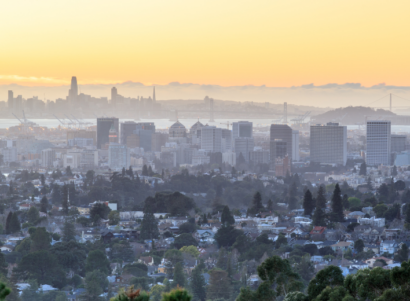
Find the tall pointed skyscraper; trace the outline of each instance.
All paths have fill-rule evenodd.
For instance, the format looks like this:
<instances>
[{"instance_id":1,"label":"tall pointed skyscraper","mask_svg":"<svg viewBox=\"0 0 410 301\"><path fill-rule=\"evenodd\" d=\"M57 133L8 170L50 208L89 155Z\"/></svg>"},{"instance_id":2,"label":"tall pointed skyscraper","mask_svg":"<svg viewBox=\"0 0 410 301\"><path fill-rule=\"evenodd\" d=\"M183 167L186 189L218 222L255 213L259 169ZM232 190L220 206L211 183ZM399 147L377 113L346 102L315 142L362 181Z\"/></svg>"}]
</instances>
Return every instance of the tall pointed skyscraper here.
<instances>
[{"instance_id":1,"label":"tall pointed skyscraper","mask_svg":"<svg viewBox=\"0 0 410 301\"><path fill-rule=\"evenodd\" d=\"M75 101L77 99L78 95L78 89L77 80L75 76L73 76L71 80L71 87L69 91L69 98L71 101Z\"/></svg>"},{"instance_id":2,"label":"tall pointed skyscraper","mask_svg":"<svg viewBox=\"0 0 410 301\"><path fill-rule=\"evenodd\" d=\"M155 89L155 85L153 88L153 102L157 101L156 100Z\"/></svg>"}]
</instances>

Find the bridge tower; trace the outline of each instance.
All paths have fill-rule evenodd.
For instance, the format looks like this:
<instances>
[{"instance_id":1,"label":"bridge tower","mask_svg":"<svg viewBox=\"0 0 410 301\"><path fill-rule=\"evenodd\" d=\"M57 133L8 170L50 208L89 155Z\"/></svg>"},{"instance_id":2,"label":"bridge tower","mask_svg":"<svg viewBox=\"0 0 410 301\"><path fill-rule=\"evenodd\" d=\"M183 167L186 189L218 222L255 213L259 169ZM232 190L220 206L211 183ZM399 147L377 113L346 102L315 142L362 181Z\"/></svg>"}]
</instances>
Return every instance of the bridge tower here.
<instances>
[{"instance_id":1,"label":"bridge tower","mask_svg":"<svg viewBox=\"0 0 410 301\"><path fill-rule=\"evenodd\" d=\"M215 121L214 118L214 99L212 98L209 99L210 111L210 118L209 122L213 122Z\"/></svg>"}]
</instances>

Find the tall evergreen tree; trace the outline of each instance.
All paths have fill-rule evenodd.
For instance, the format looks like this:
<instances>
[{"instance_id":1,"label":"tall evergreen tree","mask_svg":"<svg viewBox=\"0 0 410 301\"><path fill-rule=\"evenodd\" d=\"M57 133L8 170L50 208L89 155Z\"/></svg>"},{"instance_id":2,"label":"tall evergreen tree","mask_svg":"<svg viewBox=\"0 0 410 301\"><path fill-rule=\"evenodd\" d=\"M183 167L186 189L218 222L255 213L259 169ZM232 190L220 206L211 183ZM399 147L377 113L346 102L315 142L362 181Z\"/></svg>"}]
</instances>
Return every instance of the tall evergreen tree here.
<instances>
[{"instance_id":1,"label":"tall evergreen tree","mask_svg":"<svg viewBox=\"0 0 410 301\"><path fill-rule=\"evenodd\" d=\"M341 191L338 183L337 183L334 190L332 198L332 212L333 210L331 217L332 221L337 222L343 222L344 220L343 207L343 203L341 195Z\"/></svg>"},{"instance_id":2,"label":"tall evergreen tree","mask_svg":"<svg viewBox=\"0 0 410 301\"><path fill-rule=\"evenodd\" d=\"M271 199L269 199L267 203L267 208L266 209L270 211L274 210L273 209L273 203Z\"/></svg>"},{"instance_id":3,"label":"tall evergreen tree","mask_svg":"<svg viewBox=\"0 0 410 301\"><path fill-rule=\"evenodd\" d=\"M41 199L40 204L40 212L47 213L48 207L48 200L46 196L45 196Z\"/></svg>"},{"instance_id":4,"label":"tall evergreen tree","mask_svg":"<svg viewBox=\"0 0 410 301\"><path fill-rule=\"evenodd\" d=\"M45 186L45 178L44 174L41 174L40 178L41 182L41 185L44 186Z\"/></svg>"},{"instance_id":5,"label":"tall evergreen tree","mask_svg":"<svg viewBox=\"0 0 410 301\"><path fill-rule=\"evenodd\" d=\"M11 230L10 227L11 219L13 214L14 213L10 211L8 215L7 216L6 220L5 233L7 234L11 234Z\"/></svg>"},{"instance_id":6,"label":"tall evergreen tree","mask_svg":"<svg viewBox=\"0 0 410 301\"><path fill-rule=\"evenodd\" d=\"M175 286L184 287L185 285L185 277L183 271L183 267L181 262L179 262L175 264L174 271L173 285Z\"/></svg>"},{"instance_id":7,"label":"tall evergreen tree","mask_svg":"<svg viewBox=\"0 0 410 301\"><path fill-rule=\"evenodd\" d=\"M309 189L305 192L303 201L304 215L312 215L313 210L315 205L312 195Z\"/></svg>"},{"instance_id":8,"label":"tall evergreen tree","mask_svg":"<svg viewBox=\"0 0 410 301\"><path fill-rule=\"evenodd\" d=\"M67 177L68 176L70 177L73 176L73 174L71 170L71 168L72 167L68 166L67 165L65 173Z\"/></svg>"},{"instance_id":9,"label":"tall evergreen tree","mask_svg":"<svg viewBox=\"0 0 410 301\"><path fill-rule=\"evenodd\" d=\"M207 218L206 213L203 214L202 223L208 223L208 219Z\"/></svg>"},{"instance_id":10,"label":"tall evergreen tree","mask_svg":"<svg viewBox=\"0 0 410 301\"><path fill-rule=\"evenodd\" d=\"M144 164L143 166L142 173L143 176L148 176L148 170L147 165Z\"/></svg>"},{"instance_id":11,"label":"tall evergreen tree","mask_svg":"<svg viewBox=\"0 0 410 301\"><path fill-rule=\"evenodd\" d=\"M394 164L393 169L391 174L393 174L391 175L395 177L396 175L397 177L397 173L398 175L396 164L395 166Z\"/></svg>"},{"instance_id":12,"label":"tall evergreen tree","mask_svg":"<svg viewBox=\"0 0 410 301\"><path fill-rule=\"evenodd\" d=\"M342 201L344 209L348 209L350 208L350 204L348 200L348 196L349 195L345 194L344 193Z\"/></svg>"},{"instance_id":13,"label":"tall evergreen tree","mask_svg":"<svg viewBox=\"0 0 410 301\"><path fill-rule=\"evenodd\" d=\"M366 176L367 174L367 166L365 162L363 162L360 167L359 175L361 175Z\"/></svg>"},{"instance_id":14,"label":"tall evergreen tree","mask_svg":"<svg viewBox=\"0 0 410 301\"><path fill-rule=\"evenodd\" d=\"M326 208L326 202L325 191L323 186L322 184L319 188L316 199L317 200L316 207L318 207L318 206L323 209Z\"/></svg>"},{"instance_id":15,"label":"tall evergreen tree","mask_svg":"<svg viewBox=\"0 0 410 301\"><path fill-rule=\"evenodd\" d=\"M294 182L290 185L288 194L289 196L289 202L288 200L289 205L289 209L292 210L296 209L297 207L297 197L296 199L297 191L297 187L296 182Z\"/></svg>"},{"instance_id":16,"label":"tall evergreen tree","mask_svg":"<svg viewBox=\"0 0 410 301\"><path fill-rule=\"evenodd\" d=\"M206 285L204 277L203 277L201 269L197 266L192 270L190 286L192 292L193 298L193 300L197 300L204 301L206 300L206 291L205 289Z\"/></svg>"},{"instance_id":17,"label":"tall evergreen tree","mask_svg":"<svg viewBox=\"0 0 410 301\"><path fill-rule=\"evenodd\" d=\"M227 265L227 255L226 251L224 247L221 247L218 253L218 259L216 265L219 268L225 270Z\"/></svg>"},{"instance_id":18,"label":"tall evergreen tree","mask_svg":"<svg viewBox=\"0 0 410 301\"><path fill-rule=\"evenodd\" d=\"M9 227L10 229L10 234L18 232L21 230L21 226L19 221L17 213L16 212L12 214Z\"/></svg>"},{"instance_id":19,"label":"tall evergreen tree","mask_svg":"<svg viewBox=\"0 0 410 301\"><path fill-rule=\"evenodd\" d=\"M221 223L224 225L233 225L235 222L235 220L230 211L229 207L227 206L225 206L222 212L221 217Z\"/></svg>"},{"instance_id":20,"label":"tall evergreen tree","mask_svg":"<svg viewBox=\"0 0 410 301\"><path fill-rule=\"evenodd\" d=\"M69 210L69 202L68 197L69 199L69 193L68 186L66 185L64 185L62 191L62 210L63 214L67 215Z\"/></svg>"},{"instance_id":21,"label":"tall evergreen tree","mask_svg":"<svg viewBox=\"0 0 410 301\"><path fill-rule=\"evenodd\" d=\"M75 242L75 237L76 233L75 232L75 228L74 224L68 221L67 220L64 224L63 229L63 235L62 240L66 242L71 241L69 240L74 240Z\"/></svg>"},{"instance_id":22,"label":"tall evergreen tree","mask_svg":"<svg viewBox=\"0 0 410 301\"><path fill-rule=\"evenodd\" d=\"M159 236L158 224L153 213L149 212L145 212L141 225L140 237L144 240L147 239L155 239Z\"/></svg>"},{"instance_id":23,"label":"tall evergreen tree","mask_svg":"<svg viewBox=\"0 0 410 301\"><path fill-rule=\"evenodd\" d=\"M252 205L252 211L255 213L257 213L264 209L262 202L262 198L260 192L256 192L253 198Z\"/></svg>"},{"instance_id":24,"label":"tall evergreen tree","mask_svg":"<svg viewBox=\"0 0 410 301\"><path fill-rule=\"evenodd\" d=\"M316 201L316 206L314 214L313 213L312 224L314 226L326 226L325 215L325 214L321 206L321 201L320 203L318 199Z\"/></svg>"}]
</instances>

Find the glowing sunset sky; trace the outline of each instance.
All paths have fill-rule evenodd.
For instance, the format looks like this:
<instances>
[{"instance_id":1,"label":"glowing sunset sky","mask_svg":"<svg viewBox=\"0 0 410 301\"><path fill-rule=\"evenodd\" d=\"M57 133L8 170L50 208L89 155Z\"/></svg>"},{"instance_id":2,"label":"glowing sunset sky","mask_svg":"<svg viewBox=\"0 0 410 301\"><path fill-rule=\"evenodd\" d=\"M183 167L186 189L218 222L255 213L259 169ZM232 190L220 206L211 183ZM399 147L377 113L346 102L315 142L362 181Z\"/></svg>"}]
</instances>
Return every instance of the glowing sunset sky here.
<instances>
[{"instance_id":1,"label":"glowing sunset sky","mask_svg":"<svg viewBox=\"0 0 410 301\"><path fill-rule=\"evenodd\" d=\"M225 86L248 85L264 85L278 87L287 87L312 83L317 84L356 82L366 86L382 83L400 86L410 86L410 1L348 0L257 0L251 1L209 0L15 0L1 2L0 33L0 84L16 83L26 85L60 85L68 83L73 74L84 84L94 84L133 81L148 84L165 84L176 81L184 83L212 84Z\"/></svg>"}]
</instances>

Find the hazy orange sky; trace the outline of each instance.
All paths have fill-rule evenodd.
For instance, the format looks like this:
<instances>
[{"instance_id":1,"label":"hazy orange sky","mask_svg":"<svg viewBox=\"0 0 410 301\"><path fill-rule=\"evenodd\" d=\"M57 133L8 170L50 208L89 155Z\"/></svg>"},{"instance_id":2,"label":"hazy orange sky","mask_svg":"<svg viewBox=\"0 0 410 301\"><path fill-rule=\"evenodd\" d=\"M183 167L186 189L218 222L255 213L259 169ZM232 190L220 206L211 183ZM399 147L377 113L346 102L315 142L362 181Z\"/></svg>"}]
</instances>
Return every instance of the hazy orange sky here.
<instances>
[{"instance_id":1,"label":"hazy orange sky","mask_svg":"<svg viewBox=\"0 0 410 301\"><path fill-rule=\"evenodd\" d=\"M410 86L410 23L409 19L410 1L352 0L256 0L252 1L226 0L148 0L16 0L1 2L0 33L0 84L16 83L26 85L60 85L68 83L72 75L76 75L81 84L98 84L134 81L146 84L165 84L176 81L184 83L212 84L225 86L248 85L264 85L276 87L289 87L294 85L356 82L366 86L382 83L400 86Z\"/></svg>"}]
</instances>

